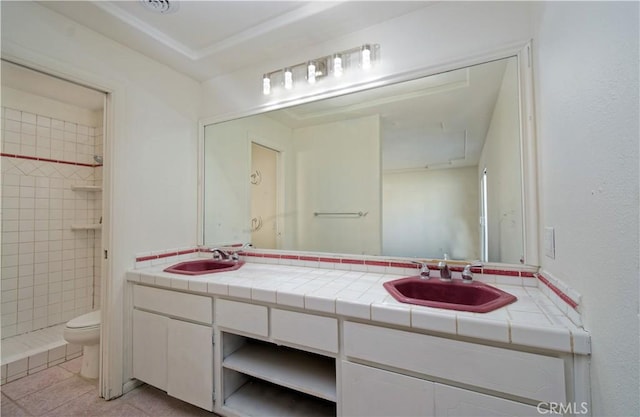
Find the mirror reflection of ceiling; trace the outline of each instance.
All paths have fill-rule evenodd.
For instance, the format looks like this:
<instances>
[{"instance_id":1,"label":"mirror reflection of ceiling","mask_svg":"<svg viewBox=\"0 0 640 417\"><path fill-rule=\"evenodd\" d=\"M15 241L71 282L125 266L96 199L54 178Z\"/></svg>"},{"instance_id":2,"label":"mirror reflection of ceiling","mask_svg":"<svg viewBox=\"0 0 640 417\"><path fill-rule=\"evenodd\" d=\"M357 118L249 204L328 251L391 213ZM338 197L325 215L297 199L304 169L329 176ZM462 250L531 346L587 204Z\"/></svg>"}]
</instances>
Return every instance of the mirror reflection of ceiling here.
<instances>
[{"instance_id":1,"label":"mirror reflection of ceiling","mask_svg":"<svg viewBox=\"0 0 640 417\"><path fill-rule=\"evenodd\" d=\"M305 104L265 114L291 128L297 128L373 115L380 115L381 121L383 171L393 171L452 168L477 165L498 95L507 61L501 60L379 88Z\"/></svg>"},{"instance_id":2,"label":"mirror reflection of ceiling","mask_svg":"<svg viewBox=\"0 0 640 417\"><path fill-rule=\"evenodd\" d=\"M102 110L104 105L104 94L92 89L20 66L7 61L2 60L1 67L1 82L3 87L7 87L44 97L94 111Z\"/></svg>"}]
</instances>

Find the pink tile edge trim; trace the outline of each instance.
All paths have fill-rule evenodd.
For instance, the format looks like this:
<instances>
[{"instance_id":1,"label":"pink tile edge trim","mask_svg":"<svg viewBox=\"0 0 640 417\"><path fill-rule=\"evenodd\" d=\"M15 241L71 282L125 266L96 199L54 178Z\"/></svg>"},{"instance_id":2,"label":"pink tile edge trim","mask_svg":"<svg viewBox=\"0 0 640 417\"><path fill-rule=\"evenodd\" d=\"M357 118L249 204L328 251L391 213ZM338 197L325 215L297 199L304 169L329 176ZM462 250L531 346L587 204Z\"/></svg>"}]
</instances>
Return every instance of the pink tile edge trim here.
<instances>
[{"instance_id":1,"label":"pink tile edge trim","mask_svg":"<svg viewBox=\"0 0 640 417\"><path fill-rule=\"evenodd\" d=\"M293 260L343 264L377 266L403 268L417 268L417 265L408 261L395 260L378 260L351 258L342 258L304 255L263 253L247 251L241 251L238 255L249 257ZM512 270L505 270L492 268L486 269L474 267L471 272L521 278L535 278L535 272ZM455 272L462 272L463 266L452 266L451 270ZM438 270L437 265L433 264L428 264L429 269Z\"/></svg>"},{"instance_id":2,"label":"pink tile edge trim","mask_svg":"<svg viewBox=\"0 0 640 417\"><path fill-rule=\"evenodd\" d=\"M35 157L23 155L6 153L1 153L0 156L20 159L33 160L47 162L58 163L79 166L90 167L94 168L104 166L101 164L90 164L70 161L39 157Z\"/></svg>"},{"instance_id":3,"label":"pink tile edge trim","mask_svg":"<svg viewBox=\"0 0 640 417\"><path fill-rule=\"evenodd\" d=\"M550 289L564 301L575 310L578 307L578 303L576 302L558 288L553 284L551 283L549 279L542 274L538 273L537 278L545 285Z\"/></svg>"},{"instance_id":4,"label":"pink tile edge trim","mask_svg":"<svg viewBox=\"0 0 640 417\"><path fill-rule=\"evenodd\" d=\"M179 251L175 251L167 252L159 254L136 257L135 262L142 262L152 260L159 259L187 254L195 253L199 251L198 247L197 248L190 249Z\"/></svg>"},{"instance_id":5,"label":"pink tile edge trim","mask_svg":"<svg viewBox=\"0 0 640 417\"><path fill-rule=\"evenodd\" d=\"M274 259L280 259L329 263L359 265L390 267L410 269L417 269L419 266L408 261L395 260L378 260L351 258L344 258L289 254L263 253L247 251L240 251L239 255L247 257ZM509 277L536 278L536 274L528 271L506 270L492 268L486 269L473 267L472 272L476 273L496 275ZM141 262L200 252L208 252L208 249L200 247L179 251L168 251L160 254L140 256L136 258L135 262ZM461 272L463 268L459 266L452 266L451 270L457 272ZM437 265L429 263L428 267L432 270L438 270ZM564 297L569 298L565 294Z\"/></svg>"}]
</instances>

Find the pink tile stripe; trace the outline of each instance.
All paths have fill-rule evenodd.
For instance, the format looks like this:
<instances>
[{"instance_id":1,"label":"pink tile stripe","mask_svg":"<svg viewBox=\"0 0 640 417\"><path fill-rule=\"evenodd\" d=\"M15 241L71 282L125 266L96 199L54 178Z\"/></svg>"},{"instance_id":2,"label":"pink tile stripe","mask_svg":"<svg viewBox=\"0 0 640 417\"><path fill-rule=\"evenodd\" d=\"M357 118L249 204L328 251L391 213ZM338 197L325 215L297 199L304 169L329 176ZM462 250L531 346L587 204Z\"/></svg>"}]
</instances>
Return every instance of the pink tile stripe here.
<instances>
[{"instance_id":1,"label":"pink tile stripe","mask_svg":"<svg viewBox=\"0 0 640 417\"><path fill-rule=\"evenodd\" d=\"M417 269L419 266L409 261L379 260L329 257L305 255L300 255L288 253L265 253L246 251L240 251L238 254L246 257L303 261L312 262L341 264L374 266L413 269ZM512 270L490 269L486 269L474 267L471 272L513 277L536 279L534 272ZM163 253L152 255L141 256L136 258L136 262L140 262L165 258L180 255L201 252L209 252L208 248L194 248L181 251L170 251ZM457 266L453 266L450 270L460 272L464 269ZM438 269L436 264L428 264L429 269L434 270ZM239 247L242 245L233 245L227 247Z\"/></svg>"},{"instance_id":2,"label":"pink tile stripe","mask_svg":"<svg viewBox=\"0 0 640 417\"><path fill-rule=\"evenodd\" d=\"M578 303L572 299L558 288L554 284L550 282L548 278L544 277L542 274L538 273L537 278L545 285L550 289L564 301L574 309L577 309Z\"/></svg>"},{"instance_id":3,"label":"pink tile stripe","mask_svg":"<svg viewBox=\"0 0 640 417\"><path fill-rule=\"evenodd\" d=\"M195 253L200 250L196 248L192 248L194 249L190 249L179 251L175 251L158 254L145 256L137 257L135 261L140 262L159 259L187 254Z\"/></svg>"},{"instance_id":4,"label":"pink tile stripe","mask_svg":"<svg viewBox=\"0 0 640 417\"><path fill-rule=\"evenodd\" d=\"M91 164L69 161L38 157L6 153L1 153L0 155L6 157L21 159L49 162L65 164L78 166L91 167L93 168L102 166L102 164Z\"/></svg>"},{"instance_id":5,"label":"pink tile stripe","mask_svg":"<svg viewBox=\"0 0 640 417\"><path fill-rule=\"evenodd\" d=\"M265 253L261 253L245 251L241 251L238 255L249 257L275 259L280 259L343 264L362 265L388 267L407 268L413 268L417 269L418 265L411 262L396 261L372 260L349 258L341 258L303 255ZM479 273L526 278L535 278L534 272L512 270L490 269L484 269L475 267L471 269L475 273ZM454 271L461 272L463 267L455 266L450 268ZM438 270L437 265L433 264L428 264L429 269Z\"/></svg>"}]
</instances>

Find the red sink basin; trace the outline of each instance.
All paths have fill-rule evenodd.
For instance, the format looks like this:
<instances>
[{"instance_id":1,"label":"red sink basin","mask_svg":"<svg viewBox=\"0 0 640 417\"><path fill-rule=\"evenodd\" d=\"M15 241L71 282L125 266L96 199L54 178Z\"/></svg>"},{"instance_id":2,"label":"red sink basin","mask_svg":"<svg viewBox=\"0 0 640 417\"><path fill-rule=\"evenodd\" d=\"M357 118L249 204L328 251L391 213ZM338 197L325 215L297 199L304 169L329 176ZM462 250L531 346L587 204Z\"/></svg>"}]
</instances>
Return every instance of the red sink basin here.
<instances>
[{"instance_id":1,"label":"red sink basin","mask_svg":"<svg viewBox=\"0 0 640 417\"><path fill-rule=\"evenodd\" d=\"M516 297L501 290L480 282L464 283L460 280L454 280L447 282L436 279L425 280L417 276L413 276L383 283L384 288L397 300L404 303L454 310L484 313L500 308L516 301Z\"/></svg>"},{"instance_id":2,"label":"red sink basin","mask_svg":"<svg viewBox=\"0 0 640 417\"><path fill-rule=\"evenodd\" d=\"M164 271L174 273L188 275L199 275L220 272L232 271L240 268L244 263L244 261L223 260L205 259L198 259L200 260L187 261L176 264L164 269Z\"/></svg>"}]
</instances>

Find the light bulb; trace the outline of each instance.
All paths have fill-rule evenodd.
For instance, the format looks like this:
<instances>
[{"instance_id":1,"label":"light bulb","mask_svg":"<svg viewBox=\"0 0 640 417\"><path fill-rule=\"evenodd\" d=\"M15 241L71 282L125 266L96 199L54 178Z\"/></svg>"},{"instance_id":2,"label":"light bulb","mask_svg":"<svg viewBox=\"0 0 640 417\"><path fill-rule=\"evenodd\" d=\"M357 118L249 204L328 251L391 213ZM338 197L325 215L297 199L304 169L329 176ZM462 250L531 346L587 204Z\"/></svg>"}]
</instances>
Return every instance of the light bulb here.
<instances>
[{"instance_id":1,"label":"light bulb","mask_svg":"<svg viewBox=\"0 0 640 417\"><path fill-rule=\"evenodd\" d=\"M343 73L342 60L341 56L336 54L333 59L333 68L334 76L337 77L341 77Z\"/></svg>"},{"instance_id":2,"label":"light bulb","mask_svg":"<svg viewBox=\"0 0 640 417\"><path fill-rule=\"evenodd\" d=\"M313 62L309 62L307 69L307 79L309 84L314 84L316 81L316 67L314 63Z\"/></svg>"},{"instance_id":3,"label":"light bulb","mask_svg":"<svg viewBox=\"0 0 640 417\"><path fill-rule=\"evenodd\" d=\"M284 85L285 89L289 90L293 88L293 79L292 72L290 68L286 68L284 74Z\"/></svg>"},{"instance_id":4,"label":"light bulb","mask_svg":"<svg viewBox=\"0 0 640 417\"><path fill-rule=\"evenodd\" d=\"M264 75L263 78L263 94L265 95L269 95L271 91L271 81L269 76L268 75Z\"/></svg>"},{"instance_id":5,"label":"light bulb","mask_svg":"<svg viewBox=\"0 0 640 417\"><path fill-rule=\"evenodd\" d=\"M366 70L370 69L371 67L371 51L369 45L366 45L362 47L361 54L361 60L362 68Z\"/></svg>"}]
</instances>

